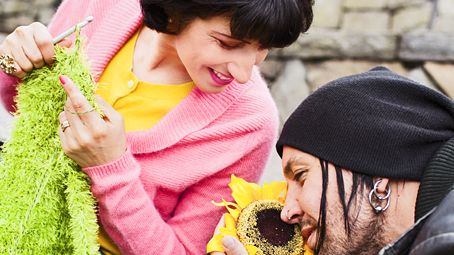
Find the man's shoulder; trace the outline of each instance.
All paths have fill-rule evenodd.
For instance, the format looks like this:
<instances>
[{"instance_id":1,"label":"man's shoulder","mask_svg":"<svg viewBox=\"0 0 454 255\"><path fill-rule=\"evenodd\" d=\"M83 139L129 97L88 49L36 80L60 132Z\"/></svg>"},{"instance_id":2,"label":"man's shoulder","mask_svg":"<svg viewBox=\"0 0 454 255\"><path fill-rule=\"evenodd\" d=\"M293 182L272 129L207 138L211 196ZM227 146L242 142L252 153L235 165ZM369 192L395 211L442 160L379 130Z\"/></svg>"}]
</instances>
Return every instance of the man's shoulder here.
<instances>
[{"instance_id":1,"label":"man's shoulder","mask_svg":"<svg viewBox=\"0 0 454 255\"><path fill-rule=\"evenodd\" d=\"M424 224L416 237L410 250L409 255L417 255L421 254L428 255L448 255L454 254L454 188L453 186L448 194L434 211Z\"/></svg>"},{"instance_id":2,"label":"man's shoulder","mask_svg":"<svg viewBox=\"0 0 454 255\"><path fill-rule=\"evenodd\" d=\"M450 191L438 206L419 219L414 225L395 242L385 247L380 251L379 255L450 255L454 254L454 185Z\"/></svg>"}]
</instances>

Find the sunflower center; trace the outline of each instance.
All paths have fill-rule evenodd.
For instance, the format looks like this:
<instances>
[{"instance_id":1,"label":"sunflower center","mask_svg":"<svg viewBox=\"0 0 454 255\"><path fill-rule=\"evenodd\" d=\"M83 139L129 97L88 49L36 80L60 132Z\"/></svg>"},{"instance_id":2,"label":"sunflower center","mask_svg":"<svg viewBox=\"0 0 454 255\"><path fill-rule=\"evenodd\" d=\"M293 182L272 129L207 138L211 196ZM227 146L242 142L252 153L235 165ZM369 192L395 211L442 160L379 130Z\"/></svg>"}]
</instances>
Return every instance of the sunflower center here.
<instances>
[{"instance_id":1,"label":"sunflower center","mask_svg":"<svg viewBox=\"0 0 454 255\"><path fill-rule=\"evenodd\" d=\"M299 255L304 254L303 241L299 225L290 225L280 220L280 213L283 207L278 201L272 200L259 200L253 202L241 211L236 224L238 237L243 244L255 246L260 250L259 254L292 255Z\"/></svg>"},{"instance_id":2,"label":"sunflower center","mask_svg":"<svg viewBox=\"0 0 454 255\"><path fill-rule=\"evenodd\" d=\"M283 222L280 218L280 210L276 209L265 209L257 213L257 227L259 231L261 236L265 239L271 244L277 246L284 246L293 239L294 233L294 226Z\"/></svg>"}]
</instances>

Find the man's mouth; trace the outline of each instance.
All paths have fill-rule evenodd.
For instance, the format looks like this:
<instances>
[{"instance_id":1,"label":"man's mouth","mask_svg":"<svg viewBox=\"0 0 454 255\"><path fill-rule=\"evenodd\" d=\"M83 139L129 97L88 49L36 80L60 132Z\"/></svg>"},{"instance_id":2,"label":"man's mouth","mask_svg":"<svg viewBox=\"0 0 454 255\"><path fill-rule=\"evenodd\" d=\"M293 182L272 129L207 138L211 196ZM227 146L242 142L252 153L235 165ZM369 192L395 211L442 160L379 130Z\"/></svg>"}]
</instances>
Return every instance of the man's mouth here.
<instances>
[{"instance_id":1,"label":"man's mouth","mask_svg":"<svg viewBox=\"0 0 454 255\"><path fill-rule=\"evenodd\" d=\"M315 248L316 242L316 232L314 227L310 226L306 225L308 226L302 226L302 228L301 233L306 245L312 250L316 249Z\"/></svg>"}]
</instances>

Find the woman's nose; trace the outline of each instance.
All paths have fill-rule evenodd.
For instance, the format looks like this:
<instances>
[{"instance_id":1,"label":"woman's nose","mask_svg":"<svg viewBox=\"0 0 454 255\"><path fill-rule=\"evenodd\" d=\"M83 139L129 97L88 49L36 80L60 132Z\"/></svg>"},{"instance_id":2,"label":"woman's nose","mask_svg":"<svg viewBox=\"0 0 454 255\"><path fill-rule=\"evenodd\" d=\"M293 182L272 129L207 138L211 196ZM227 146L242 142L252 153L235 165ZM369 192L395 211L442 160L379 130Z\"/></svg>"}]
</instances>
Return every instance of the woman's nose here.
<instances>
[{"instance_id":1,"label":"woman's nose","mask_svg":"<svg viewBox=\"0 0 454 255\"><path fill-rule=\"evenodd\" d=\"M245 83L249 81L252 73L253 66L262 63L269 51L265 49L255 50L250 50L246 52L242 52L235 57L233 61L229 64L228 68L230 73L234 76L235 80L240 83Z\"/></svg>"}]
</instances>

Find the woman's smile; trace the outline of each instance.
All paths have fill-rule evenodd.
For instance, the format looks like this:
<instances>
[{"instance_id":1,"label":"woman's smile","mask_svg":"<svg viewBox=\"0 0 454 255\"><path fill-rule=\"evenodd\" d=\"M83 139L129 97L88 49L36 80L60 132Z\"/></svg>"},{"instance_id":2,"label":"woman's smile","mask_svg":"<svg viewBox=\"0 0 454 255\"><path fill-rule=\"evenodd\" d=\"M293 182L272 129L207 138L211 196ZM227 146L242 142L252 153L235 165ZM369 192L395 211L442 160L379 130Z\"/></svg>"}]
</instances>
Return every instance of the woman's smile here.
<instances>
[{"instance_id":1,"label":"woman's smile","mask_svg":"<svg viewBox=\"0 0 454 255\"><path fill-rule=\"evenodd\" d=\"M215 84L214 85L220 86L224 86L230 84L234 79L234 78L221 73L213 69L209 68L209 71L213 81L214 81Z\"/></svg>"}]
</instances>

